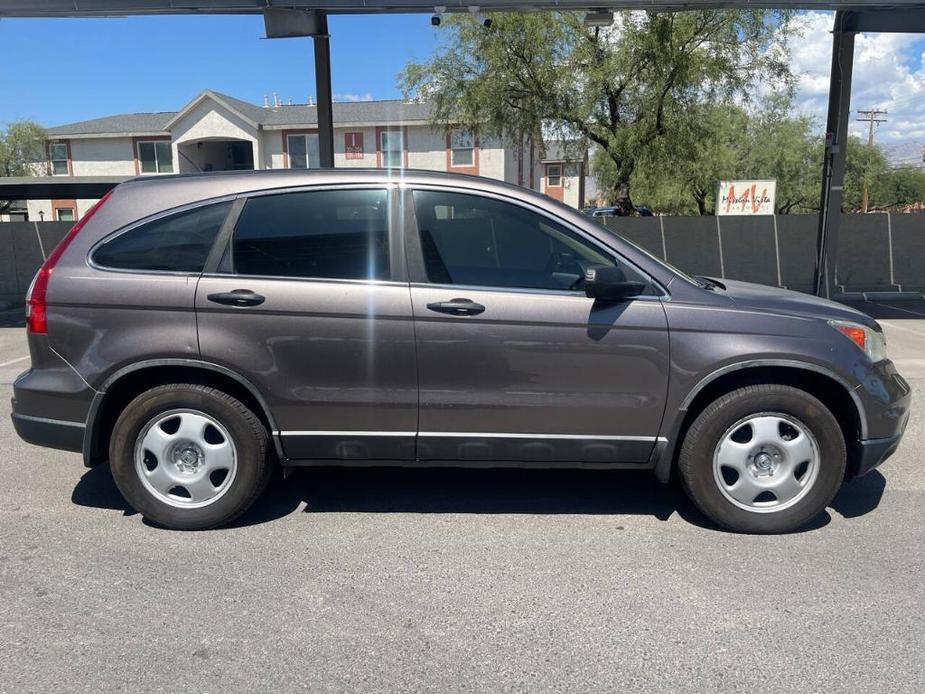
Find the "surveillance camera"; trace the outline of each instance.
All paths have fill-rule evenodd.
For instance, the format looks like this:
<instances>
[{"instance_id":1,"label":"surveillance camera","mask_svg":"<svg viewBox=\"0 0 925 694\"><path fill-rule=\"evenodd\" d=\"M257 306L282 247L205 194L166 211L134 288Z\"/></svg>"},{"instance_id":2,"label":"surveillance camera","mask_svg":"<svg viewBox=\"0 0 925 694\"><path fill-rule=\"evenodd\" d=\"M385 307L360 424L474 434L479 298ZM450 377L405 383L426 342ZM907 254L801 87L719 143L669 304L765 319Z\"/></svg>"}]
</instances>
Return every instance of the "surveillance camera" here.
<instances>
[{"instance_id":1,"label":"surveillance camera","mask_svg":"<svg viewBox=\"0 0 925 694\"><path fill-rule=\"evenodd\" d=\"M439 14L435 14L430 17L430 22L432 26L436 27L440 26L442 19L441 21L441 16Z\"/></svg>"},{"instance_id":2,"label":"surveillance camera","mask_svg":"<svg viewBox=\"0 0 925 694\"><path fill-rule=\"evenodd\" d=\"M486 16L480 11L480 7L477 5L468 5L468 10L476 19L480 23L487 29L491 28L492 24L492 19Z\"/></svg>"},{"instance_id":3,"label":"surveillance camera","mask_svg":"<svg viewBox=\"0 0 925 694\"><path fill-rule=\"evenodd\" d=\"M442 20L442 16L446 11L446 6L434 6L434 13L432 16L430 21L432 26L437 27L441 25Z\"/></svg>"}]
</instances>

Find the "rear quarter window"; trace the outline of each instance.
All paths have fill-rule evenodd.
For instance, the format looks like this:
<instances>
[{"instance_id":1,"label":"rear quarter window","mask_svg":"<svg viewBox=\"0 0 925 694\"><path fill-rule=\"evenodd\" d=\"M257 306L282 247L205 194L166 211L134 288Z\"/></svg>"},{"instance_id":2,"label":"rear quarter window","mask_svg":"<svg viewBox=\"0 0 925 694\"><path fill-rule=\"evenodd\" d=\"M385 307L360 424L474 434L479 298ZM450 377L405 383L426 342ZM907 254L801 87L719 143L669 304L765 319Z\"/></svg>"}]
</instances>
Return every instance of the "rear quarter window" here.
<instances>
[{"instance_id":1,"label":"rear quarter window","mask_svg":"<svg viewBox=\"0 0 925 694\"><path fill-rule=\"evenodd\" d=\"M103 243L91 256L96 265L106 268L141 271L160 271L194 273L201 273L207 257L231 206L231 200L198 207L154 220L129 230Z\"/></svg>"}]
</instances>

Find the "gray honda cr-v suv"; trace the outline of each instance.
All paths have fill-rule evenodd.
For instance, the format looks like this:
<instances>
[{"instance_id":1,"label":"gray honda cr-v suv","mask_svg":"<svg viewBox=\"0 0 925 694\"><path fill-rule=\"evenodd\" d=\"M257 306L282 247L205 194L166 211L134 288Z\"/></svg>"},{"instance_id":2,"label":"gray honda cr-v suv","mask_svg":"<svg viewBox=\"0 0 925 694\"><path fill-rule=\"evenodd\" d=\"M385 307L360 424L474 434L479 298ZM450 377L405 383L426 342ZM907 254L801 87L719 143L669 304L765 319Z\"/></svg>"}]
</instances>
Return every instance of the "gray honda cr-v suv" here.
<instances>
[{"instance_id":1,"label":"gray honda cr-v suv","mask_svg":"<svg viewBox=\"0 0 925 694\"><path fill-rule=\"evenodd\" d=\"M910 388L886 358L883 334L874 320L846 307L797 293L739 282L688 277L566 206L529 191L481 178L419 172L335 171L180 176L133 180L117 187L76 225L39 270L28 297L27 331L33 366L14 383L13 420L20 436L31 443L82 452L87 466L109 460L117 485L131 505L160 525L184 529L218 527L245 511L265 487L273 465L513 466L649 469L666 482L675 471L698 508L727 529L777 533L799 527L822 511L845 479L867 472L895 451L909 416Z\"/></svg>"}]
</instances>

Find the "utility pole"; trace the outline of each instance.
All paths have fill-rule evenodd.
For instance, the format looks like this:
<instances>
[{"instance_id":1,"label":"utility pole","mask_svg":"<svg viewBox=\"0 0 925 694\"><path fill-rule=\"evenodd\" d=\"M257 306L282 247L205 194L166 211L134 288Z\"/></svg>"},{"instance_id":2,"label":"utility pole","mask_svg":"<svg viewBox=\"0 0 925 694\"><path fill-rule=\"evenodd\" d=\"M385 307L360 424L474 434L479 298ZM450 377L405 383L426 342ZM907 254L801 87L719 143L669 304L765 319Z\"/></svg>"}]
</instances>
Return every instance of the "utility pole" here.
<instances>
[{"instance_id":1,"label":"utility pole","mask_svg":"<svg viewBox=\"0 0 925 694\"><path fill-rule=\"evenodd\" d=\"M881 110L873 108L869 110L858 110L859 117L855 120L862 122L867 122L869 125L868 142L868 146L872 151L874 143L874 125L887 122L887 118L880 118L880 116L885 116L888 114L887 110ZM865 176L862 204L864 213L868 213L868 182Z\"/></svg>"}]
</instances>

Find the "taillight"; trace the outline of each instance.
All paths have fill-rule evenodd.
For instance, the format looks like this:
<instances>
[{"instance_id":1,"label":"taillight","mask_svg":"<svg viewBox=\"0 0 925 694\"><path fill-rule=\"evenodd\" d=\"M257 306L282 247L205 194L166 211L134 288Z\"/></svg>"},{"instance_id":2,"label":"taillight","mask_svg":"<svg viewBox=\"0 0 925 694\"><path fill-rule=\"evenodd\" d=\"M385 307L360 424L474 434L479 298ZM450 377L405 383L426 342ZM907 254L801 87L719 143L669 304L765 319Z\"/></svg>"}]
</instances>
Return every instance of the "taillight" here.
<instances>
[{"instance_id":1,"label":"taillight","mask_svg":"<svg viewBox=\"0 0 925 694\"><path fill-rule=\"evenodd\" d=\"M85 215L73 226L48 256L38 271L31 284L26 297L26 323L28 331L35 334L47 334L47 321L46 298L48 285L51 274L55 266L69 245L80 231L111 195L113 191L109 191L87 211Z\"/></svg>"}]
</instances>

